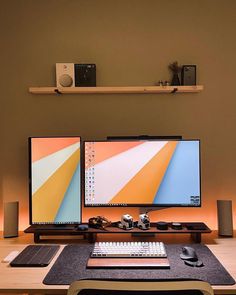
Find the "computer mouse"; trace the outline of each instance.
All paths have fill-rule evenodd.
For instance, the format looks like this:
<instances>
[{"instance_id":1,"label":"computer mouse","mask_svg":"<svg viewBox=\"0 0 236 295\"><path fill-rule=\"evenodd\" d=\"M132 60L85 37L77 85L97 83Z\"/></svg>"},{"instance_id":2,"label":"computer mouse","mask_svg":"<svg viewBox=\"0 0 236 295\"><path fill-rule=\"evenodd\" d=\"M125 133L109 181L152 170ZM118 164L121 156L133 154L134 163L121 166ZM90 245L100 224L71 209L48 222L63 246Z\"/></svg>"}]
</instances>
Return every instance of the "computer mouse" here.
<instances>
[{"instance_id":1,"label":"computer mouse","mask_svg":"<svg viewBox=\"0 0 236 295\"><path fill-rule=\"evenodd\" d=\"M191 247L186 246L182 248L182 253L180 254L180 258L184 260L195 261L199 260L198 259L197 255L195 251L196 250Z\"/></svg>"},{"instance_id":2,"label":"computer mouse","mask_svg":"<svg viewBox=\"0 0 236 295\"><path fill-rule=\"evenodd\" d=\"M75 230L81 231L84 231L88 230L88 225L86 224L81 224L77 226L76 225Z\"/></svg>"}]
</instances>

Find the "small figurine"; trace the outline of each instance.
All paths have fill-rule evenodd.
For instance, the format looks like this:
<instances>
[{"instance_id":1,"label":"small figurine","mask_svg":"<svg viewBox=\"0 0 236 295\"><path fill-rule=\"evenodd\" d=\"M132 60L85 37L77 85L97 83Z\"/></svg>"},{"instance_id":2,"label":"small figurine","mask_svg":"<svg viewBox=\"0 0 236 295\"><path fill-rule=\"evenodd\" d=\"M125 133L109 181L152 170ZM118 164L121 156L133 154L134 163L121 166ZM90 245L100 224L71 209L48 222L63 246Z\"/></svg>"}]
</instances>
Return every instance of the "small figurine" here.
<instances>
[{"instance_id":1,"label":"small figurine","mask_svg":"<svg viewBox=\"0 0 236 295\"><path fill-rule=\"evenodd\" d=\"M143 213L145 214L140 214L139 217L138 224L138 228L145 230L149 229L150 227L150 219L148 215L146 214L148 213Z\"/></svg>"},{"instance_id":2,"label":"small figurine","mask_svg":"<svg viewBox=\"0 0 236 295\"><path fill-rule=\"evenodd\" d=\"M125 229L125 230L129 230L133 228L134 227L133 218L132 216L128 214L124 214L123 216L122 214L121 220L121 224L120 222L119 227Z\"/></svg>"}]
</instances>

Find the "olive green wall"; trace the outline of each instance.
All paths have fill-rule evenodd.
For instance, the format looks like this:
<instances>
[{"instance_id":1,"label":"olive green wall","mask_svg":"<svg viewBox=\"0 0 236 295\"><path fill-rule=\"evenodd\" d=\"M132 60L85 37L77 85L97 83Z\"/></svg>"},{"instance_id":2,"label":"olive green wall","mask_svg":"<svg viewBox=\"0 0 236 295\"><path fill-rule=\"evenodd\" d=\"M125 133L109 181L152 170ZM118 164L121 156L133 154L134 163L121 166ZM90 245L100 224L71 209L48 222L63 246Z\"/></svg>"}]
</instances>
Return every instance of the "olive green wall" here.
<instances>
[{"instance_id":1,"label":"olive green wall","mask_svg":"<svg viewBox=\"0 0 236 295\"><path fill-rule=\"evenodd\" d=\"M186 138L200 138L202 143L202 191L203 207L199 209L169 209L159 213L152 213L154 219L179 220L202 220L208 223L212 228L216 228L216 199L236 199L235 177L236 173L236 89L235 85L236 53L236 33L235 0L171 0L167 1L159 0L46 0L0 0L0 9L1 107L0 111L1 127L1 202L20 200L20 228L25 228L28 224L28 168L27 137L45 135L80 135L85 139L102 139L109 135L136 135L140 134L159 135L181 134ZM176 60L181 64L197 64L197 83L205 86L204 91L198 94L183 94L169 95L155 94L143 95L139 94L95 95L33 95L28 92L28 86L55 86L55 62L97 63L97 85L121 86L140 85L152 85L159 80L169 80L171 75L168 70L168 64ZM90 209L85 216L95 213ZM107 214L109 218L111 209Z\"/></svg>"}]
</instances>

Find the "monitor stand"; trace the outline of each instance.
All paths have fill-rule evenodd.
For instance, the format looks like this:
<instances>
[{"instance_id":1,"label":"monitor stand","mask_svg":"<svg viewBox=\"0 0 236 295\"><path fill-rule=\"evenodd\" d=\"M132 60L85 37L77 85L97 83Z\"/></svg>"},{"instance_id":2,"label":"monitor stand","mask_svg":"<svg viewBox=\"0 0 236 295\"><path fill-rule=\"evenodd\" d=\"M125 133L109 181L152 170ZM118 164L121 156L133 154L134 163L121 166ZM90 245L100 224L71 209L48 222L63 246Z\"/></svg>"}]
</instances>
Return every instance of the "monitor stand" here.
<instances>
[{"instance_id":1,"label":"monitor stand","mask_svg":"<svg viewBox=\"0 0 236 295\"><path fill-rule=\"evenodd\" d=\"M161 209L166 209L169 207L139 207L139 214L148 213L152 211L163 210Z\"/></svg>"}]
</instances>

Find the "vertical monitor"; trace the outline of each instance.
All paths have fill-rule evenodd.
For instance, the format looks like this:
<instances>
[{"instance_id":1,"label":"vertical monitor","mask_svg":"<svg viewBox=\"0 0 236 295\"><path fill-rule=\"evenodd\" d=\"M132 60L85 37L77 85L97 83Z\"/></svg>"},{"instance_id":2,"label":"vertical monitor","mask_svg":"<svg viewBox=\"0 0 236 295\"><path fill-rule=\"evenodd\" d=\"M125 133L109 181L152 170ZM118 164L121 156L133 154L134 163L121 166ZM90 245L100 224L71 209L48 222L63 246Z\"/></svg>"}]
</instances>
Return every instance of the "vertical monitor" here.
<instances>
[{"instance_id":1,"label":"vertical monitor","mask_svg":"<svg viewBox=\"0 0 236 295\"><path fill-rule=\"evenodd\" d=\"M30 224L76 224L81 222L81 161L80 156L81 140L79 136L72 137L29 137L30 167Z\"/></svg>"},{"instance_id":2,"label":"vertical monitor","mask_svg":"<svg viewBox=\"0 0 236 295\"><path fill-rule=\"evenodd\" d=\"M124 140L122 141L90 141L85 142L84 150L85 170L85 206L109 206L168 207L197 207L201 205L200 161L200 140Z\"/></svg>"}]
</instances>

